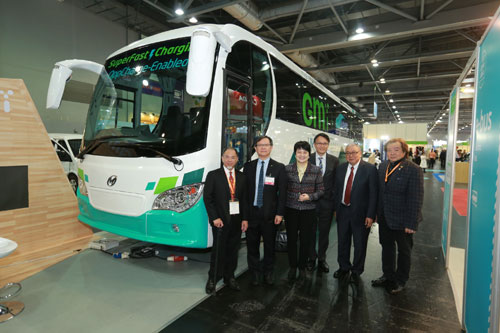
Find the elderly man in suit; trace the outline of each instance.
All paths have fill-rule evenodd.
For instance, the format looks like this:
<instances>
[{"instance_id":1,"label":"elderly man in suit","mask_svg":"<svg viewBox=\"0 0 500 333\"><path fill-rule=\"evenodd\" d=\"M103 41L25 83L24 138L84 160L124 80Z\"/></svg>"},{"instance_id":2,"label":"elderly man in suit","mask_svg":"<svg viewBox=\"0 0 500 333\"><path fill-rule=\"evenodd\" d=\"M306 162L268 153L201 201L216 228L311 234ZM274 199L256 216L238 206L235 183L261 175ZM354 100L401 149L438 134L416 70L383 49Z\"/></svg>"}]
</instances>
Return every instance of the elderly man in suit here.
<instances>
[{"instance_id":1,"label":"elderly man in suit","mask_svg":"<svg viewBox=\"0 0 500 333\"><path fill-rule=\"evenodd\" d=\"M383 276L371 282L373 287L385 287L389 293L396 294L402 291L409 277L411 262L411 253L413 245L413 234L417 231L418 225L422 218L421 208L422 210L424 192L423 185L423 174L420 167L407 159L408 153L408 146L403 139L398 138L387 141L385 147L389 161L384 161L379 168L379 199L378 210L379 240L382 247L382 264ZM397 246L397 260L396 257L396 244Z\"/></svg>"},{"instance_id":2,"label":"elderly man in suit","mask_svg":"<svg viewBox=\"0 0 500 333\"><path fill-rule=\"evenodd\" d=\"M346 154L347 162L342 164L338 167L335 184L335 201L338 237L338 258L339 268L334 274L334 278L341 278L347 276L351 273L351 282L358 286L360 276L363 272L366 255L367 244L368 238L372 224L376 216L377 198L378 193L377 182L377 170L375 166L366 162L361 160L362 154L361 148L355 144L349 144L346 148ZM350 260L351 238L354 243L354 255L352 265Z\"/></svg>"},{"instance_id":3,"label":"elderly man in suit","mask_svg":"<svg viewBox=\"0 0 500 333\"><path fill-rule=\"evenodd\" d=\"M273 272L274 268L276 225L279 225L282 221L285 210L287 179L284 165L274 160L270 157L273 146L273 142L271 138L267 136L261 136L256 139L255 148L258 158L245 164L244 168L244 172L248 186L249 224L246 234L247 244L247 257L249 270L252 275L252 285L259 285L261 273L263 272L264 282L271 286L274 282ZM264 243L264 252L263 265L260 264L260 253L259 249L262 236Z\"/></svg>"},{"instance_id":4,"label":"elderly man in suit","mask_svg":"<svg viewBox=\"0 0 500 333\"><path fill-rule=\"evenodd\" d=\"M237 266L237 259L240 241L241 241L241 233L246 231L248 226L247 216L247 203L246 182L245 177L242 172L235 170L238 160L237 151L233 148L226 148L223 153L222 158L223 167L209 172L206 178L203 198L211 226L212 226L213 242L214 245L212 249L209 276L205 289L207 294L213 294L218 280L223 277L226 285L231 289L236 290L241 290L234 277L234 273Z\"/></svg>"},{"instance_id":5,"label":"elderly man in suit","mask_svg":"<svg viewBox=\"0 0 500 333\"><path fill-rule=\"evenodd\" d=\"M326 261L326 254L329 244L329 234L334 212L334 190L335 174L339 161L337 157L327 153L330 142L329 136L324 133L320 133L315 136L314 141L315 153L310 155L309 162L310 163L319 167L323 176L324 194L316 203L316 216L313 220L311 245L307 264L307 268L310 272L314 269L317 258L318 260L318 271L329 273L329 267ZM316 242L318 244L316 252Z\"/></svg>"}]
</instances>

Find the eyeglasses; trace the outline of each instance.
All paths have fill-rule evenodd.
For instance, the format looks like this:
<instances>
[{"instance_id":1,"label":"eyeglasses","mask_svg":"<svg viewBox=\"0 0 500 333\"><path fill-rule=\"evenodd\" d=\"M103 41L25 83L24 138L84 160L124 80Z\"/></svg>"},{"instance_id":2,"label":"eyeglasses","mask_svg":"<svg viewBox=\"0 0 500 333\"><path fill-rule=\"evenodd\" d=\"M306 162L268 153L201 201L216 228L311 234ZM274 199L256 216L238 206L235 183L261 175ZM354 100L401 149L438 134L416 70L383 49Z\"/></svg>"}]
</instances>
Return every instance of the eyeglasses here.
<instances>
[{"instance_id":1,"label":"eyeglasses","mask_svg":"<svg viewBox=\"0 0 500 333\"><path fill-rule=\"evenodd\" d=\"M346 152L346 155L356 155L360 152Z\"/></svg>"},{"instance_id":2,"label":"eyeglasses","mask_svg":"<svg viewBox=\"0 0 500 333\"><path fill-rule=\"evenodd\" d=\"M272 145L269 144L256 144L256 147L268 147Z\"/></svg>"}]
</instances>

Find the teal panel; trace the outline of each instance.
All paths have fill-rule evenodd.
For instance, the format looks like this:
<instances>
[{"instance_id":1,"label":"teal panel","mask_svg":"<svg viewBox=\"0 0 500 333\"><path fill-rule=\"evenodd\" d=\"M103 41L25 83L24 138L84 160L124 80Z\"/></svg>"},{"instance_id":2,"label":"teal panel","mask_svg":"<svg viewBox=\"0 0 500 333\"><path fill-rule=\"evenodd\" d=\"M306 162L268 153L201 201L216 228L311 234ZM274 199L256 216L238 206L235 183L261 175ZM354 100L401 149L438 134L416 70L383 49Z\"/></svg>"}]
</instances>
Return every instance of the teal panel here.
<instances>
[{"instance_id":1,"label":"teal panel","mask_svg":"<svg viewBox=\"0 0 500 333\"><path fill-rule=\"evenodd\" d=\"M156 182L149 182L146 187L145 191L149 191L154 189Z\"/></svg>"},{"instance_id":2,"label":"teal panel","mask_svg":"<svg viewBox=\"0 0 500 333\"><path fill-rule=\"evenodd\" d=\"M160 179L157 186L156 187L154 194L158 194L170 189L174 188L176 185L176 181L177 183L178 176L173 176L175 177L168 177L160 178Z\"/></svg>"},{"instance_id":3,"label":"teal panel","mask_svg":"<svg viewBox=\"0 0 500 333\"><path fill-rule=\"evenodd\" d=\"M151 210L140 216L136 217L132 217L104 212L93 207L90 203L88 197L82 196L78 190L78 202L80 211L79 220L93 227L123 236L143 241L182 247L197 248L207 248L209 227L206 211L202 198L188 211L181 213L164 210ZM175 232L175 224L178 228L179 232Z\"/></svg>"},{"instance_id":4,"label":"teal panel","mask_svg":"<svg viewBox=\"0 0 500 333\"><path fill-rule=\"evenodd\" d=\"M88 176L86 173L84 176L86 184L87 183L89 182Z\"/></svg>"},{"instance_id":5,"label":"teal panel","mask_svg":"<svg viewBox=\"0 0 500 333\"><path fill-rule=\"evenodd\" d=\"M183 178L182 185L186 185L190 184L199 183L202 181L204 170L204 168L200 168L202 169L195 170L185 174Z\"/></svg>"}]
</instances>

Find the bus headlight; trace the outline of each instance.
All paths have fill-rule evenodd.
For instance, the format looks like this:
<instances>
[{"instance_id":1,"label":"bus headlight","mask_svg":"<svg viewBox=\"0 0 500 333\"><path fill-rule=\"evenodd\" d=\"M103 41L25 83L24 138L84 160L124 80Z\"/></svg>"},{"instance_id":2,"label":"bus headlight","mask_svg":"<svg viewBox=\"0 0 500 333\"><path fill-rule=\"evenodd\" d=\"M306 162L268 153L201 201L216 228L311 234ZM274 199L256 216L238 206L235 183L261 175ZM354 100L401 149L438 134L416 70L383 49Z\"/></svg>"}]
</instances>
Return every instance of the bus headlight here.
<instances>
[{"instance_id":1,"label":"bus headlight","mask_svg":"<svg viewBox=\"0 0 500 333\"><path fill-rule=\"evenodd\" d=\"M160 194L154 201L152 209L157 210L171 210L177 212L183 212L187 210L196 204L199 200L201 196L203 191L204 185L203 183L197 183L195 184L185 185L168 190Z\"/></svg>"},{"instance_id":2,"label":"bus headlight","mask_svg":"<svg viewBox=\"0 0 500 333\"><path fill-rule=\"evenodd\" d=\"M78 186L81 194L85 196L88 196L88 194L84 180L79 176L78 177Z\"/></svg>"}]
</instances>

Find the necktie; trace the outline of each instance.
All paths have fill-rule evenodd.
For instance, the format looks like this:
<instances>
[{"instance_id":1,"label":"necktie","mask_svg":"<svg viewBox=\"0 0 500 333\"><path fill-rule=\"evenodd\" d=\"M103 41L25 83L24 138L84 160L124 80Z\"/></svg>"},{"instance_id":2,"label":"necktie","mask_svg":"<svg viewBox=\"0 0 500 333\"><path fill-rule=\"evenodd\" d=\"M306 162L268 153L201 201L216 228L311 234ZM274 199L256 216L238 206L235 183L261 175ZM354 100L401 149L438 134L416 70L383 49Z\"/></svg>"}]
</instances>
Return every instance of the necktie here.
<instances>
[{"instance_id":1,"label":"necktie","mask_svg":"<svg viewBox=\"0 0 500 333\"><path fill-rule=\"evenodd\" d=\"M350 205L350 199L352 184L353 180L354 168L352 165L351 170L351 172L348 178L347 184L346 186L344 198L344 202L346 205Z\"/></svg>"},{"instance_id":2,"label":"necktie","mask_svg":"<svg viewBox=\"0 0 500 333\"><path fill-rule=\"evenodd\" d=\"M259 208L263 206L263 201L264 181L264 161L262 161L259 175L257 193L257 205Z\"/></svg>"},{"instance_id":3,"label":"necktie","mask_svg":"<svg viewBox=\"0 0 500 333\"><path fill-rule=\"evenodd\" d=\"M229 176L230 188L231 200L234 201L235 197L235 184L234 179L232 175L232 171L229 171Z\"/></svg>"},{"instance_id":4,"label":"necktie","mask_svg":"<svg viewBox=\"0 0 500 333\"><path fill-rule=\"evenodd\" d=\"M324 170L323 159L322 157L318 157L319 159L319 166L322 172L322 175L324 175Z\"/></svg>"}]
</instances>

